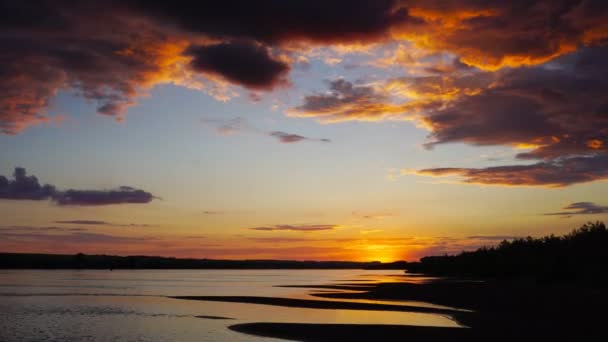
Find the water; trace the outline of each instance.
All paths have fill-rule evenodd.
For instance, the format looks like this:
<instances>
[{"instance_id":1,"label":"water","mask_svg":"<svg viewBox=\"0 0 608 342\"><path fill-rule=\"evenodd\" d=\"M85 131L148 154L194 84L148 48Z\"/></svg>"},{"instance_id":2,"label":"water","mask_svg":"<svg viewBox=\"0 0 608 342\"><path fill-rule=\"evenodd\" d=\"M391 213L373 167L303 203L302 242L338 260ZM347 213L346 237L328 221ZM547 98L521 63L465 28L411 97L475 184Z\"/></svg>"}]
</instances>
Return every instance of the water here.
<instances>
[{"instance_id":1,"label":"water","mask_svg":"<svg viewBox=\"0 0 608 342\"><path fill-rule=\"evenodd\" d=\"M421 313L355 310L330 310L295 308L250 304L179 300L165 297L187 295L235 295L310 298L311 289L276 287L280 285L316 285L336 283L362 283L403 280L402 271L331 270L69 270L0 270L0 341L277 341L276 339L260 338L231 331L227 327L233 324L249 322L353 323L366 324L397 324L439 326L459 326L449 316ZM203 319L195 316L217 316L233 318L229 320ZM433 306L427 303L398 302L410 305Z\"/></svg>"}]
</instances>

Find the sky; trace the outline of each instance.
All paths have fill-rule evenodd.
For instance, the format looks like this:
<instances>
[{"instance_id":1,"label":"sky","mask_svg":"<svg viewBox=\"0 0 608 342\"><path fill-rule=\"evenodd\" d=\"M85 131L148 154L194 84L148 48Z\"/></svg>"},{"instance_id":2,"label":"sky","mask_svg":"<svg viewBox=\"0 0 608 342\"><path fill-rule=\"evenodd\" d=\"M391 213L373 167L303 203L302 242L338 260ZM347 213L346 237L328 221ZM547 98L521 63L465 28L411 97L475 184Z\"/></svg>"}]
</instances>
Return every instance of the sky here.
<instances>
[{"instance_id":1,"label":"sky","mask_svg":"<svg viewBox=\"0 0 608 342\"><path fill-rule=\"evenodd\" d=\"M586 222L608 219L608 149L608 3L600 0L561 1L387 0L140 1L60 0L0 1L0 124L0 252L76 253L126 255L154 255L203 258L388 261L406 260L493 245L505 239L566 233Z\"/></svg>"}]
</instances>

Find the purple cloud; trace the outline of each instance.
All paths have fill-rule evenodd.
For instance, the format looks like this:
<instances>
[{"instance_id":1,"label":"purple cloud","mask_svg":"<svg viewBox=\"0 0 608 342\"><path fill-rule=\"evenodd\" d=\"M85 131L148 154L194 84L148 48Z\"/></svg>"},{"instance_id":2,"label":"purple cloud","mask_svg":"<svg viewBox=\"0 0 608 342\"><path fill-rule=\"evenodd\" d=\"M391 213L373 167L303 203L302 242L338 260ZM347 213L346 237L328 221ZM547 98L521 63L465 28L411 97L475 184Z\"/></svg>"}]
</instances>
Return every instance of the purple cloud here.
<instances>
[{"instance_id":1,"label":"purple cloud","mask_svg":"<svg viewBox=\"0 0 608 342\"><path fill-rule=\"evenodd\" d=\"M126 186L122 186L116 189L108 190L76 190L72 189L65 191L56 190L55 186L47 184L41 186L36 176L28 176L24 168L16 167L14 173L14 179L10 180L3 176L0 176L0 199L17 200L50 200L61 206L77 205L82 206L90 206L120 204L136 203L141 204L150 202L157 198L150 193L142 190Z\"/></svg>"},{"instance_id":2,"label":"purple cloud","mask_svg":"<svg viewBox=\"0 0 608 342\"><path fill-rule=\"evenodd\" d=\"M589 215L608 214L608 206L598 205L592 202L576 202L565 206L561 212L557 212L545 213L544 215L556 216L560 216L569 218L573 215Z\"/></svg>"}]
</instances>

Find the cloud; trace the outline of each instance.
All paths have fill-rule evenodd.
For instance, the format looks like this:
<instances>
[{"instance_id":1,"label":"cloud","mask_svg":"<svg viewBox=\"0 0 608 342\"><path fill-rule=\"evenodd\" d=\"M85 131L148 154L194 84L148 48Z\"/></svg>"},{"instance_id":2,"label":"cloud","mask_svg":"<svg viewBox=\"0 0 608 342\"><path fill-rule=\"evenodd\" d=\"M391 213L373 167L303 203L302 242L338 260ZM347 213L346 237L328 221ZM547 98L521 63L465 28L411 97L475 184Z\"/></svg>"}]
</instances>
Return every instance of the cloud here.
<instances>
[{"instance_id":1,"label":"cloud","mask_svg":"<svg viewBox=\"0 0 608 342\"><path fill-rule=\"evenodd\" d=\"M474 184L518 186L538 186L561 187L579 183L589 182L608 178L608 154L599 156L588 156L565 158L558 159L553 161L543 162L527 165L512 165L481 168L438 168L424 169L411 172L418 175L435 176L457 175L464 178L463 182Z\"/></svg>"},{"instance_id":2,"label":"cloud","mask_svg":"<svg viewBox=\"0 0 608 342\"><path fill-rule=\"evenodd\" d=\"M12 225L14 226L0 227L0 232L21 232L19 233L28 232L47 232L54 231L67 232L71 232L86 231L86 229L82 228L69 227L53 226L26 226Z\"/></svg>"},{"instance_id":3,"label":"cloud","mask_svg":"<svg viewBox=\"0 0 608 342\"><path fill-rule=\"evenodd\" d=\"M579 46L601 42L607 35L605 20L608 12L608 8L603 1L557 2L551 0L494 2L486 2L462 0L449 2L438 0L408 0L403 2L413 17L423 19L428 25L420 28L400 30L400 35L413 41L418 45L436 51L446 50L460 56L464 63L491 70L507 66L512 67L540 64L559 56L576 50Z\"/></svg>"},{"instance_id":4,"label":"cloud","mask_svg":"<svg viewBox=\"0 0 608 342\"><path fill-rule=\"evenodd\" d=\"M320 225L283 225L265 226L249 228L250 230L265 231L299 231L303 232L322 231L332 230L338 227L337 225L322 224Z\"/></svg>"},{"instance_id":5,"label":"cloud","mask_svg":"<svg viewBox=\"0 0 608 342\"><path fill-rule=\"evenodd\" d=\"M56 190L54 186L47 184L41 185L35 176L27 176L26 170L20 167L16 167L13 174L14 178L13 180L9 180L4 176L0 175L0 199L25 200L44 200L50 198L56 194Z\"/></svg>"},{"instance_id":6,"label":"cloud","mask_svg":"<svg viewBox=\"0 0 608 342\"><path fill-rule=\"evenodd\" d=\"M326 138L320 139L316 139L310 138L296 134L288 133L280 131L273 131L268 133L268 135L278 139L281 143L294 143L306 140L312 140L324 142L331 142L331 140Z\"/></svg>"},{"instance_id":7,"label":"cloud","mask_svg":"<svg viewBox=\"0 0 608 342\"><path fill-rule=\"evenodd\" d=\"M425 145L429 149L442 144L459 142L474 145L502 145L532 148L517 155L518 159L538 162L525 165L511 165L483 168L445 167L419 170L413 174L439 176L455 174L462 176L465 183L530 186L534 185L556 187L608 178L606 138L608 134L608 123L605 112L608 108L608 70L602 61L608 54L607 48L589 48L556 60L550 69L545 66L504 71L496 73L473 71L447 76L406 77L388 80L385 84L375 86L357 85L341 79L330 82L330 92L305 97L302 105L291 109L288 115L314 117L326 122L353 120L379 120L392 119L411 120L430 131L429 139ZM398 103L381 89L408 99Z\"/></svg>"},{"instance_id":8,"label":"cloud","mask_svg":"<svg viewBox=\"0 0 608 342\"><path fill-rule=\"evenodd\" d=\"M397 116L403 116L406 110L403 106L390 103L388 96L377 89L370 85L357 85L343 79L328 81L329 90L325 93L310 95L304 97L302 104L288 110L287 115L294 117L313 117L325 122L335 122L352 120L375 121Z\"/></svg>"},{"instance_id":9,"label":"cloud","mask_svg":"<svg viewBox=\"0 0 608 342\"><path fill-rule=\"evenodd\" d=\"M556 2L551 0L486 2L470 0L446 1L434 0L371 0L365 1L269 0L262 3L244 0L206 1L93 0L82 2L41 0L36 2L10 1L0 4L1 44L8 47L0 59L0 131L6 134L16 134L30 126L53 121L46 113L58 91L68 91L95 103L99 114L121 120L128 109L151 87L167 83L199 89L223 101L237 94L228 83L255 89L270 90L288 82L287 75L293 62L288 55L320 46L348 49L344 45L367 47L372 44L406 43L428 55L450 56L451 63L441 66L429 66L427 72L446 74L472 66L491 71L507 67L534 66L552 61L581 48L605 44L608 34L608 6L601 0ZM294 114L309 116L319 102L327 102L323 119L329 121L349 119L393 118L396 113L411 109L388 106L379 109L373 94L341 94L365 105L361 110L322 96L313 97ZM395 63L411 63L409 58L396 58ZM338 105L344 115L335 114Z\"/></svg>"},{"instance_id":10,"label":"cloud","mask_svg":"<svg viewBox=\"0 0 608 342\"><path fill-rule=\"evenodd\" d=\"M416 117L420 124L430 130L429 140L425 145L430 148L449 143L462 143L481 146L492 145L503 145L527 149L516 155L516 159L537 162L524 165L519 164L482 168L445 167L419 170L416 174L438 176L456 174L464 177L464 182L482 184L564 186L608 178L608 151L606 144L608 133L608 80L608 66L604 61L608 54L608 48L596 47L584 49L556 59L551 65L502 71L492 74L481 72L451 80L448 84L457 85L451 96L441 96L445 88L437 87L437 96L425 95L430 99L425 110Z\"/></svg>"},{"instance_id":11,"label":"cloud","mask_svg":"<svg viewBox=\"0 0 608 342\"><path fill-rule=\"evenodd\" d=\"M55 221L55 223L64 224L87 225L101 225L106 226L129 227L140 227L144 228L149 227L153 227L153 225L145 224L130 223L128 224L118 224L105 221L95 220L65 220L63 221Z\"/></svg>"},{"instance_id":12,"label":"cloud","mask_svg":"<svg viewBox=\"0 0 608 342\"><path fill-rule=\"evenodd\" d=\"M573 215L587 215L608 214L608 206L598 205L592 202L577 202L567 205L569 206L564 207L562 212L557 212L545 213L544 215L556 216L560 216L569 218Z\"/></svg>"},{"instance_id":13,"label":"cloud","mask_svg":"<svg viewBox=\"0 0 608 342\"><path fill-rule=\"evenodd\" d=\"M61 91L69 91L97 104L97 113L121 120L129 107L136 104L137 98L156 85L169 83L202 90L217 98L225 100L236 94L226 86L224 80L251 88L268 90L284 83L290 65L269 55L270 47L280 49L282 43L297 41L331 42L370 41L384 38L391 25L410 20L406 10L395 10L393 0L354 3L344 0L327 3L303 1L285 2L273 0L262 5L248 1L204 2L194 4L189 1L108 1L92 0L75 4L68 1L41 0L33 3L13 1L0 4L2 31L0 44L12 47L3 53L0 62L0 131L6 134L16 134L30 126L51 121L46 112L56 94ZM193 70L205 72L208 77L199 78Z\"/></svg>"},{"instance_id":14,"label":"cloud","mask_svg":"<svg viewBox=\"0 0 608 342\"><path fill-rule=\"evenodd\" d=\"M31 243L49 243L70 244L74 243L79 244L130 244L130 243L147 241L151 239L146 237L134 237L118 236L105 234L85 232L72 232L65 234L27 233L10 233L2 234L2 238L9 240L27 241Z\"/></svg>"},{"instance_id":15,"label":"cloud","mask_svg":"<svg viewBox=\"0 0 608 342\"><path fill-rule=\"evenodd\" d=\"M464 94L451 101L438 102L422 119L432 130L429 146L453 142L463 142L476 145L518 144L534 147L534 151L518 155L521 159L550 158L571 154L605 151L604 139L608 129L608 122L604 114L607 109L608 67L604 61L608 54L608 48L599 47L584 49L556 60L549 67L543 66L510 70L493 74L481 73L453 80L460 83L459 89L472 84L469 94Z\"/></svg>"},{"instance_id":16,"label":"cloud","mask_svg":"<svg viewBox=\"0 0 608 342\"><path fill-rule=\"evenodd\" d=\"M390 212L365 212L353 211L352 214L355 217L362 219L371 220L375 220L384 219L388 217L392 217L396 215Z\"/></svg>"},{"instance_id":17,"label":"cloud","mask_svg":"<svg viewBox=\"0 0 608 342\"><path fill-rule=\"evenodd\" d=\"M142 203L149 203L155 198L151 193L141 190L126 186L120 186L119 188L111 190L68 190L60 193L52 198L56 203L63 206L67 205L88 206L108 205L113 204Z\"/></svg>"},{"instance_id":18,"label":"cloud","mask_svg":"<svg viewBox=\"0 0 608 342\"><path fill-rule=\"evenodd\" d=\"M14 179L10 180L3 176L0 176L0 199L17 200L50 200L61 206L77 205L80 206L90 206L135 203L150 203L155 197L151 193L141 190L126 186L122 186L116 189L110 190L76 190L72 189L64 191L57 190L54 186L46 184L41 186L36 176L27 176L25 168L17 167L14 172Z\"/></svg>"},{"instance_id":19,"label":"cloud","mask_svg":"<svg viewBox=\"0 0 608 342\"><path fill-rule=\"evenodd\" d=\"M318 45L353 43L377 43L392 40L413 42L417 47L432 51L445 51L460 56L464 63L491 70L498 68L540 64L577 49L578 46L595 44L602 41L608 36L606 20L608 8L601 0L592 0L581 2L556 2L551 0L495 2L460 0L451 2L422 0L326 1L293 0L288 3L278 0L265 1L263 5L245 0L231 0L220 2L207 2L194 5L188 1L175 1L171 2L138 0L131 2L138 12L153 17L161 22L173 22L184 31L201 34L217 39L250 39L274 45L283 45L295 42L306 42Z\"/></svg>"},{"instance_id":20,"label":"cloud","mask_svg":"<svg viewBox=\"0 0 608 342\"><path fill-rule=\"evenodd\" d=\"M467 237L468 239L479 240L498 241L509 240L520 238L520 236L504 235L478 235L474 236L469 236Z\"/></svg>"},{"instance_id":21,"label":"cloud","mask_svg":"<svg viewBox=\"0 0 608 342\"><path fill-rule=\"evenodd\" d=\"M199 32L218 39L245 38L275 44L300 40L326 44L342 42L372 42L388 38L387 34L391 27L419 21L409 16L405 8L397 6L397 0L352 1L348 0L320 1L294 0L287 2L280 0L271 0L260 3L243 0L233 0L193 3L189 1L147 1L139 0L130 2L135 4L139 12L148 13L162 21L176 22L181 29L191 32Z\"/></svg>"},{"instance_id":22,"label":"cloud","mask_svg":"<svg viewBox=\"0 0 608 342\"><path fill-rule=\"evenodd\" d=\"M271 136L277 138L280 142L285 143L291 143L298 142L303 140L307 140L309 139L305 137L300 135L287 133L285 132L277 131L273 131L268 133Z\"/></svg>"},{"instance_id":23,"label":"cloud","mask_svg":"<svg viewBox=\"0 0 608 342\"><path fill-rule=\"evenodd\" d=\"M232 135L243 132L258 134L263 134L274 138L281 143L295 143L303 141L318 141L327 143L331 142L331 139L325 138L319 138L321 139L307 137L297 134L280 131L271 131L267 132L256 128L249 124L245 119L238 117L226 120L218 119L203 119L202 122L206 125L213 127L217 132L223 135Z\"/></svg>"},{"instance_id":24,"label":"cloud","mask_svg":"<svg viewBox=\"0 0 608 342\"><path fill-rule=\"evenodd\" d=\"M232 83L256 90L270 90L276 87L287 84L286 75L290 69L288 64L271 56L267 47L251 42L227 42L218 44L199 46L193 45L186 49L185 54L193 57L190 63L190 67L197 72L205 73L219 76Z\"/></svg>"},{"instance_id":25,"label":"cloud","mask_svg":"<svg viewBox=\"0 0 608 342\"><path fill-rule=\"evenodd\" d=\"M0 44L12 47L3 53L0 62L0 130L7 134L15 134L31 125L50 120L46 113L53 97L60 91L69 91L97 104L97 113L121 120L128 107L134 105L138 96L147 89L159 83L172 83L188 85L191 80L188 74L182 67L188 61L188 57L180 55L185 45L178 35L160 31L160 27L136 18L121 11L110 2L96 1L74 4L68 2L42 0L34 3L11 1L3 3L0 7L3 34L0 38Z\"/></svg>"},{"instance_id":26,"label":"cloud","mask_svg":"<svg viewBox=\"0 0 608 342\"><path fill-rule=\"evenodd\" d=\"M110 223L105 221L91 220L69 220L65 221L55 221L55 223L64 224L70 224L89 225L110 225Z\"/></svg>"},{"instance_id":27,"label":"cloud","mask_svg":"<svg viewBox=\"0 0 608 342\"><path fill-rule=\"evenodd\" d=\"M255 132L256 130L249 126L248 122L244 119L240 117L236 117L231 119L200 119L203 125L211 127L218 133L224 135L231 135L239 133L248 131Z\"/></svg>"},{"instance_id":28,"label":"cloud","mask_svg":"<svg viewBox=\"0 0 608 342\"><path fill-rule=\"evenodd\" d=\"M313 242L317 240L313 240L304 238L297 238L277 237L268 237L264 238L249 238L249 240L262 243L280 244L287 243L298 243L302 242L304 243Z\"/></svg>"},{"instance_id":29,"label":"cloud","mask_svg":"<svg viewBox=\"0 0 608 342\"><path fill-rule=\"evenodd\" d=\"M217 215L224 214L224 212L222 211L214 211L206 210L208 211L203 211L203 214L208 215Z\"/></svg>"}]
</instances>

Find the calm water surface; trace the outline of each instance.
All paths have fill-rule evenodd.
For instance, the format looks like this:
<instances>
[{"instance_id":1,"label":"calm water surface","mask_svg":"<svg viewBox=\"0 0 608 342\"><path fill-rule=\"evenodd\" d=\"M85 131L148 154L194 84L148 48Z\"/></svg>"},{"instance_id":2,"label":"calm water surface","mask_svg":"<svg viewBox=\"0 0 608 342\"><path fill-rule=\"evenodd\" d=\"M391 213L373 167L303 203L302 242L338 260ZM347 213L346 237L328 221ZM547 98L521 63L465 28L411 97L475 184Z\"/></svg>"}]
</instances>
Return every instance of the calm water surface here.
<instances>
[{"instance_id":1,"label":"calm water surface","mask_svg":"<svg viewBox=\"0 0 608 342\"><path fill-rule=\"evenodd\" d=\"M232 324L250 322L352 323L397 324L436 326L459 326L449 317L435 314L357 310L328 310L295 308L250 304L178 300L165 297L184 295L234 295L309 298L310 289L277 287L281 285L316 285L336 283L361 283L405 280L400 271L328 270L70 270L9 270L0 270L0 341L253 341L278 341L274 339L261 338L230 331L227 327ZM233 320L217 320L196 318L201 315L229 317ZM426 303L398 302L409 305L432 306Z\"/></svg>"}]
</instances>

